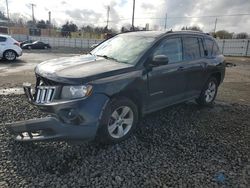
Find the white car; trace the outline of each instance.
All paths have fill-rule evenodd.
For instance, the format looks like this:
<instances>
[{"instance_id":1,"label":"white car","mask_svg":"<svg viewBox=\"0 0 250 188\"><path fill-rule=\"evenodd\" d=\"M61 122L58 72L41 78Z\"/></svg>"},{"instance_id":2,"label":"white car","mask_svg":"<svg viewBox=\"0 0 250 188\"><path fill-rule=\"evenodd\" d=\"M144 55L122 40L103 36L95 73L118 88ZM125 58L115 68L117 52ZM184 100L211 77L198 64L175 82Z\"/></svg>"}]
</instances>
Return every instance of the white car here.
<instances>
[{"instance_id":1,"label":"white car","mask_svg":"<svg viewBox=\"0 0 250 188\"><path fill-rule=\"evenodd\" d=\"M22 48L21 50L19 42L14 39L10 36L6 35L0 35L0 59L3 58L9 61L13 61L18 57L22 55Z\"/></svg>"}]
</instances>

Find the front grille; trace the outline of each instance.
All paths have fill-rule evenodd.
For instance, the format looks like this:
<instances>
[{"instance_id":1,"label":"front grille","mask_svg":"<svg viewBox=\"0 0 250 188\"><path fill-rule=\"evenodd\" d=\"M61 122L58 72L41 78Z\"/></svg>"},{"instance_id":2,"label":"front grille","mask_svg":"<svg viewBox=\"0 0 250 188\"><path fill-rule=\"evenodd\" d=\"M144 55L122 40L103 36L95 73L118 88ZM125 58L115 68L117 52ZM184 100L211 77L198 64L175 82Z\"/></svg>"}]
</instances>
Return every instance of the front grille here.
<instances>
[{"instance_id":1,"label":"front grille","mask_svg":"<svg viewBox=\"0 0 250 188\"><path fill-rule=\"evenodd\" d=\"M45 86L43 85L47 86L51 86L60 85L59 83L48 79L40 76L38 75L36 75L36 86L42 86L40 85Z\"/></svg>"},{"instance_id":2,"label":"front grille","mask_svg":"<svg viewBox=\"0 0 250 188\"><path fill-rule=\"evenodd\" d=\"M50 86L37 86L36 97L36 103L48 103L52 101L54 97L56 87Z\"/></svg>"}]
</instances>

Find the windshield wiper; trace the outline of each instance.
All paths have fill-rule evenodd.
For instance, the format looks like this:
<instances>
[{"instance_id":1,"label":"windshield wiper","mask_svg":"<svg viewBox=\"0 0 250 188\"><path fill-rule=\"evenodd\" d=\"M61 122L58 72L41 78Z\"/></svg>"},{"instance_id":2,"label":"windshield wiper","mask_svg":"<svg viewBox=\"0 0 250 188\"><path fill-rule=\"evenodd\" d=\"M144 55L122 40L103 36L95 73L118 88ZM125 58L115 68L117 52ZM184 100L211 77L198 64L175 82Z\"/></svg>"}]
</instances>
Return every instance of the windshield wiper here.
<instances>
[{"instance_id":1,"label":"windshield wiper","mask_svg":"<svg viewBox=\"0 0 250 188\"><path fill-rule=\"evenodd\" d=\"M113 60L117 62L121 62L122 61L118 61L116 58L110 57L106 55L97 55L95 56L102 57L109 60Z\"/></svg>"}]
</instances>

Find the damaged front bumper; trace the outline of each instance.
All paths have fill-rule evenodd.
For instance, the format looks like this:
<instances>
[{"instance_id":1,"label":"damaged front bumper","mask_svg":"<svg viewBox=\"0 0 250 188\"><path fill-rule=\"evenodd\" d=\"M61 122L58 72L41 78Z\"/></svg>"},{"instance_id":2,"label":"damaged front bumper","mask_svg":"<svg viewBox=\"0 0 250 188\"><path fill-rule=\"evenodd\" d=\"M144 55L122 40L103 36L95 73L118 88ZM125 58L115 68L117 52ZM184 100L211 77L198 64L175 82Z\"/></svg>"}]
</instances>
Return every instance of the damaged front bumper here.
<instances>
[{"instance_id":1,"label":"damaged front bumper","mask_svg":"<svg viewBox=\"0 0 250 188\"><path fill-rule=\"evenodd\" d=\"M42 104L40 103L36 103L31 93L30 86L25 86L24 90L29 102L39 107L43 111L50 113L53 116L39 119L34 119L6 124L6 128L10 131L9 132L15 136L15 140L20 141L36 141L59 140L93 140L96 135L102 113L109 99L106 95L102 94L93 94L87 98L76 99L64 101L60 100Z\"/></svg>"}]
</instances>

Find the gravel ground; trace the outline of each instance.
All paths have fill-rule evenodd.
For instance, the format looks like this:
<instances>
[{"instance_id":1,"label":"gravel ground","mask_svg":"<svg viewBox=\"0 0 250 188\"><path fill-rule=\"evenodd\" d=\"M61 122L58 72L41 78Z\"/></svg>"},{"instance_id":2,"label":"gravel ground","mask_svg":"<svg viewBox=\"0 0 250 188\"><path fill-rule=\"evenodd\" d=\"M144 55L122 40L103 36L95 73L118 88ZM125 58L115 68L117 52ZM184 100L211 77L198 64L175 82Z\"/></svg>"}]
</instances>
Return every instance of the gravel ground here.
<instances>
[{"instance_id":1,"label":"gravel ground","mask_svg":"<svg viewBox=\"0 0 250 188\"><path fill-rule=\"evenodd\" d=\"M92 143L87 143L79 145L74 145L63 142L55 143L41 143L23 144L12 141L4 126L0 126L0 187L178 187L249 187L250 183L250 120L250 106L217 102L213 108L201 108L193 103L182 104L159 111L147 116L141 121L135 134L129 139L117 145L103 145ZM23 96L16 96L0 96L0 123L45 116L34 107L29 105Z\"/></svg>"}]
</instances>

